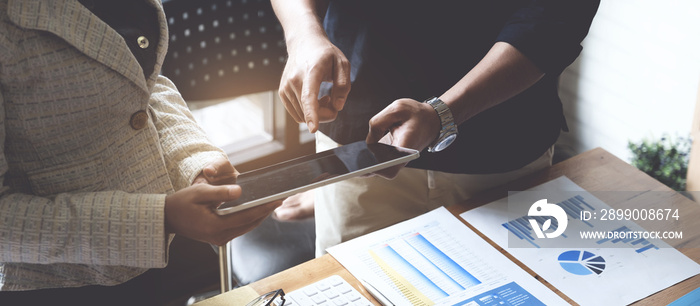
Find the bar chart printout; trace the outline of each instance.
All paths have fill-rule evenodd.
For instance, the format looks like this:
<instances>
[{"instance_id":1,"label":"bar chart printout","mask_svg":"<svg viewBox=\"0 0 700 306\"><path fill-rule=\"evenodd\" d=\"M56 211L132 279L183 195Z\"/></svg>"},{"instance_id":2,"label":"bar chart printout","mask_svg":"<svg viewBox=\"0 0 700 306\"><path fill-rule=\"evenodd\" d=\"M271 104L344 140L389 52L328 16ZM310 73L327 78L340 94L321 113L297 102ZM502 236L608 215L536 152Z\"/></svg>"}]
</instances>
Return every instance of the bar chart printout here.
<instances>
[{"instance_id":1,"label":"bar chart printout","mask_svg":"<svg viewBox=\"0 0 700 306\"><path fill-rule=\"evenodd\" d=\"M546 305L546 301L565 304L558 296L531 277L461 223L443 208L422 216L388 228L347 242L327 250L356 277L370 283L378 289L395 305Z\"/></svg>"},{"instance_id":2,"label":"bar chart printout","mask_svg":"<svg viewBox=\"0 0 700 306\"><path fill-rule=\"evenodd\" d=\"M404 238L394 240L389 244L383 244L368 251L374 264L381 269L381 273L385 274L402 294L408 298L414 304L431 304L432 301L447 297L452 294L460 292L481 282L425 238L421 233L413 233Z\"/></svg>"},{"instance_id":3,"label":"bar chart printout","mask_svg":"<svg viewBox=\"0 0 700 306\"><path fill-rule=\"evenodd\" d=\"M598 219L587 222L580 219L581 210L597 211L613 208L566 177L562 176L553 180L518 193L517 196L528 196L534 199L546 198L550 203L556 203L567 212L569 223L563 235L555 239L537 238L526 222L528 205L517 213L512 213L508 201L515 195L464 212L460 216L480 232L493 241L541 277L579 305L628 305L698 274L700 270L700 265L679 251L666 245L664 241L632 238L592 239L588 241L582 240L579 233L585 231L604 231L612 233L644 230L638 224L627 220L611 222Z\"/></svg>"}]
</instances>

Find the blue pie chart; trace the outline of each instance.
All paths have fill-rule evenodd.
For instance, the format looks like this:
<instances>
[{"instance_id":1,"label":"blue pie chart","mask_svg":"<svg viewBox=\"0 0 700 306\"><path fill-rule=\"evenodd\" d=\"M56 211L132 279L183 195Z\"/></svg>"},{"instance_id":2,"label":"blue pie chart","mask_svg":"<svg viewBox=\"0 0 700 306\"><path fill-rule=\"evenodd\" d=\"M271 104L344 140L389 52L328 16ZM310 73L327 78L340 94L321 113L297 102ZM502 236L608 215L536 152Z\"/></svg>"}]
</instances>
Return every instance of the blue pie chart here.
<instances>
[{"instance_id":1,"label":"blue pie chart","mask_svg":"<svg viewBox=\"0 0 700 306\"><path fill-rule=\"evenodd\" d=\"M603 257L587 251L573 250L561 253L558 258L559 263L564 270L576 275L589 275L593 274L600 275L604 270L606 265Z\"/></svg>"}]
</instances>

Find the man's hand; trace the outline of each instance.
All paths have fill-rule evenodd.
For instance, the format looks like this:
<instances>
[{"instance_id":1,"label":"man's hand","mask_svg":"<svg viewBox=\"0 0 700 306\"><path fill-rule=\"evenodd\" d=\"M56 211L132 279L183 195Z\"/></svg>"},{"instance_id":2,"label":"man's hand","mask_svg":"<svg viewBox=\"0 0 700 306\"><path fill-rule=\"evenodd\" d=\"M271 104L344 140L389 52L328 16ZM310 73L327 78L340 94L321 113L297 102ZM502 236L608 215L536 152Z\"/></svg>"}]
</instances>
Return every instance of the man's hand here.
<instances>
[{"instance_id":1,"label":"man's hand","mask_svg":"<svg viewBox=\"0 0 700 306\"><path fill-rule=\"evenodd\" d=\"M213 210L223 202L237 199L241 194L241 188L236 185L227 185L215 186L207 184L196 184L166 196L165 204L165 226L167 232L182 235L192 239L217 245L223 245L229 241L251 230L257 226L281 204L281 200L222 216L216 214Z\"/></svg>"},{"instance_id":2,"label":"man's hand","mask_svg":"<svg viewBox=\"0 0 700 306\"><path fill-rule=\"evenodd\" d=\"M369 120L369 132L366 138L366 143L375 143L379 142L395 146L414 149L421 151L431 144L438 135L441 125L438 115L430 105L411 99L404 98L395 101ZM390 179L395 178L399 171L406 163L381 170L374 173L385 178Z\"/></svg>"},{"instance_id":3,"label":"man's hand","mask_svg":"<svg viewBox=\"0 0 700 306\"><path fill-rule=\"evenodd\" d=\"M310 190L289 197L283 201L282 205L275 210L273 217L278 220L287 221L302 220L314 216L315 208L314 190Z\"/></svg>"},{"instance_id":4,"label":"man's hand","mask_svg":"<svg viewBox=\"0 0 700 306\"><path fill-rule=\"evenodd\" d=\"M349 62L342 52L335 46L322 34L301 37L288 45L289 57L282 76L279 89L279 95L290 115L299 123L305 122L311 133L316 132L319 122L328 122L333 120L337 117L337 113L343 108L350 89L350 66ZM322 82L332 82L333 86L329 96L318 97Z\"/></svg>"},{"instance_id":5,"label":"man's hand","mask_svg":"<svg viewBox=\"0 0 700 306\"><path fill-rule=\"evenodd\" d=\"M438 136L441 126L439 118L436 112L430 105L411 99L404 98L395 101L369 120L369 132L366 139L366 143L373 143L380 142L396 146L415 149L421 151L430 145Z\"/></svg>"}]
</instances>

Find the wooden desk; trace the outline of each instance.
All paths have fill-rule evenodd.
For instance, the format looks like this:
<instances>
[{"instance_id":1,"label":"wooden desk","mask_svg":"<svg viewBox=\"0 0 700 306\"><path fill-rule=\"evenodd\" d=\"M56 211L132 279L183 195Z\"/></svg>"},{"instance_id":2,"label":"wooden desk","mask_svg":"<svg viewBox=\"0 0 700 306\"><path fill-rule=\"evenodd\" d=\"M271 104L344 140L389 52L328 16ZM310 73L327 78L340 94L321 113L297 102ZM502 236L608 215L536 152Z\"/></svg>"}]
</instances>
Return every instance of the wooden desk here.
<instances>
[{"instance_id":1,"label":"wooden desk","mask_svg":"<svg viewBox=\"0 0 700 306\"><path fill-rule=\"evenodd\" d=\"M637 169L602 149L598 148L579 155L529 176L481 194L464 203L447 207L455 215L507 196L509 191L524 190L564 175L588 191L637 191L641 194L646 191L671 191L670 189ZM330 255L325 255L251 284L249 286L257 292L262 293L281 288L288 292L335 274L340 275L363 294L377 305L379 305L351 274ZM665 305L700 286L700 274L639 301L635 305ZM695 225L700 218L700 208L689 214L685 213L681 216L683 235L688 237L685 241L697 241L700 236L700 225ZM529 273L537 278L567 301L573 304L571 300L545 281L490 240L484 237L486 240ZM680 205L698 205L682 196L673 196L664 200L664 208ZM700 263L700 250L696 247L678 250ZM614 207L613 203L607 203ZM669 206L665 206L667 201Z\"/></svg>"}]
</instances>

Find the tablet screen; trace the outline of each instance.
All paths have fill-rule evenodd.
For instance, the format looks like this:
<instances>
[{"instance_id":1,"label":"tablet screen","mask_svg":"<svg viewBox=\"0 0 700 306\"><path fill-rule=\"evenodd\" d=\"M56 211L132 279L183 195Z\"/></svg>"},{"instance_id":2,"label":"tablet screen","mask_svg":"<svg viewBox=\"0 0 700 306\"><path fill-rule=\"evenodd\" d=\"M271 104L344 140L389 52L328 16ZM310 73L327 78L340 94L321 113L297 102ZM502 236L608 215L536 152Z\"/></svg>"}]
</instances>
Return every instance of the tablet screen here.
<instances>
[{"instance_id":1,"label":"tablet screen","mask_svg":"<svg viewBox=\"0 0 700 306\"><path fill-rule=\"evenodd\" d=\"M257 170L240 174L236 183L241 186L242 194L240 198L234 201L224 203L218 208L221 213L228 213L246 208L236 206L254 206L290 196L300 192L344 179L376 171L407 162L418 157L418 151L401 148L379 143L368 144L363 141L359 141L330 150L299 158Z\"/></svg>"}]
</instances>

